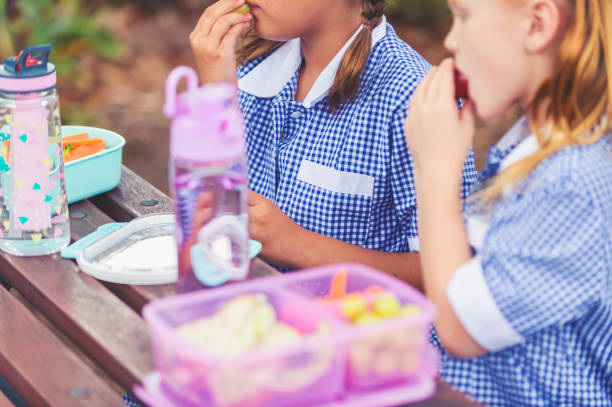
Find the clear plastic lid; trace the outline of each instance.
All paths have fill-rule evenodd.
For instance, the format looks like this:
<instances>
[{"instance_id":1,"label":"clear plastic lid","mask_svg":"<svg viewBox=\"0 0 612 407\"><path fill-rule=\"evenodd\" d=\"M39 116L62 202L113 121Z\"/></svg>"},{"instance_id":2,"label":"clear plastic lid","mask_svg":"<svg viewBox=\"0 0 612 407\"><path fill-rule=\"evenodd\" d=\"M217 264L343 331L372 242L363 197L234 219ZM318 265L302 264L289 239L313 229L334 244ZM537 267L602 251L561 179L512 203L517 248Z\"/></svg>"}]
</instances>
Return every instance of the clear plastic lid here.
<instances>
[{"instance_id":1,"label":"clear plastic lid","mask_svg":"<svg viewBox=\"0 0 612 407\"><path fill-rule=\"evenodd\" d=\"M100 280L116 283L146 285L168 284L176 282L178 274L177 259L177 249L174 235L175 227L175 218L173 213L148 215L142 216L111 232L97 241L91 244L79 253L77 260L81 270Z\"/></svg>"}]
</instances>

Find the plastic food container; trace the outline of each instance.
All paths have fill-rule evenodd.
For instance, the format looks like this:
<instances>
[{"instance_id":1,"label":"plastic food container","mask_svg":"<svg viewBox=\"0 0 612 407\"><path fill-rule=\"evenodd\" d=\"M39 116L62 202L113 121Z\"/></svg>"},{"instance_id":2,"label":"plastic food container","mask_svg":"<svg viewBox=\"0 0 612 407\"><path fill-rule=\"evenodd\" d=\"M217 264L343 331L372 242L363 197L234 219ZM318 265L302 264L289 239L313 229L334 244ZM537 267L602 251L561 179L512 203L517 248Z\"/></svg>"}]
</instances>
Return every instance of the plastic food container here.
<instances>
[{"instance_id":1,"label":"plastic food container","mask_svg":"<svg viewBox=\"0 0 612 407\"><path fill-rule=\"evenodd\" d=\"M179 405L234 406L264 406L268 407L291 406L362 407L388 406L417 401L431 396L435 390L438 356L427 340L429 326L435 315L435 308L422 294L396 279L376 270L358 264L337 264L233 285L154 301L144 308L143 315L149 326L157 371L144 381L145 388L138 387L134 390L142 400L153 406ZM177 335L175 328L213 314L227 301L248 293L262 293L268 297L280 320L303 332L312 332L321 320L330 325L330 333L307 336L291 346L271 349L260 349L232 359L214 357L199 348L192 346ZM395 294L402 303L416 304L422 311L416 316L391 318L367 325L354 325L339 318L333 303L317 300L327 296L332 278L341 269L347 270L347 292L361 291L374 284ZM364 364L363 349L369 357Z\"/></svg>"},{"instance_id":2,"label":"plastic food container","mask_svg":"<svg viewBox=\"0 0 612 407\"><path fill-rule=\"evenodd\" d=\"M317 323L326 322L333 329L337 329L335 320L331 316L320 315L313 319L315 311L307 302L292 294L264 284L235 285L213 290L197 292L157 301L146 306L142 312L150 327L156 365L170 391L181 396L186 402L194 405L247 407L254 406L274 407L287 405L296 406L318 405L325 400L333 399L341 393L344 368L343 350L332 339L331 334L317 334ZM289 324L303 334L310 334L298 343L281 347L259 349L237 358L225 358L208 354L176 335L176 328L189 322L213 315L231 298L246 294L264 294L276 312L279 321Z\"/></svg>"},{"instance_id":3,"label":"plastic food container","mask_svg":"<svg viewBox=\"0 0 612 407\"><path fill-rule=\"evenodd\" d=\"M169 284L177 281L177 261L176 244L174 236L175 226L174 213L145 215L137 218L124 225L120 225L102 229L92 234L84 241L94 240L76 254L77 261L82 271L98 279L114 283L147 285L156 284Z\"/></svg>"},{"instance_id":4,"label":"plastic food container","mask_svg":"<svg viewBox=\"0 0 612 407\"><path fill-rule=\"evenodd\" d=\"M357 264L329 266L307 272L295 273L286 277L284 287L312 299L327 297L333 276L341 269L347 270L346 293L365 292L369 287L377 286L386 292L392 292L403 305L410 304L418 306L420 313L409 317L396 317L365 325L348 325L349 337L347 344L347 378L346 385L349 390L362 391L407 383L423 374L432 376L436 374L436 361L431 351L431 346L428 340L429 327L435 316L435 308L429 300L413 288L385 274ZM339 307L342 300L329 302L327 307L334 311Z\"/></svg>"},{"instance_id":5,"label":"plastic food container","mask_svg":"<svg viewBox=\"0 0 612 407\"><path fill-rule=\"evenodd\" d=\"M82 126L62 126L61 131L62 137L88 132L91 138L102 138L107 146L104 150L92 155L75 160L65 164L65 174L67 198L69 204L109 191L119 184L121 177L122 151L125 141L122 136L112 131L98 128Z\"/></svg>"}]
</instances>

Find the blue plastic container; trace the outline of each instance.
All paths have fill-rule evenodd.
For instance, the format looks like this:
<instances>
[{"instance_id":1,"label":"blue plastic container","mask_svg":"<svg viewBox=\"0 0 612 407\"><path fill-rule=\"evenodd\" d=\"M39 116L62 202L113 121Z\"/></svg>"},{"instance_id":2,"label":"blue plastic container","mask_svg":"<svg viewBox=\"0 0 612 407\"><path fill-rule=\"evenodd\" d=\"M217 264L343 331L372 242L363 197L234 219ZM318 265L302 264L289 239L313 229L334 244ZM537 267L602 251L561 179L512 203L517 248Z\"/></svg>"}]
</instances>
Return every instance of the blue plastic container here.
<instances>
[{"instance_id":1,"label":"blue plastic container","mask_svg":"<svg viewBox=\"0 0 612 407\"><path fill-rule=\"evenodd\" d=\"M121 178L122 150L126 140L120 135L112 131L98 128L82 126L62 126L61 133L63 137L84 133L88 133L91 138L102 138L106 145L105 149L97 153L65 164L65 175L67 199L69 204L106 192L116 187L119 183Z\"/></svg>"}]
</instances>

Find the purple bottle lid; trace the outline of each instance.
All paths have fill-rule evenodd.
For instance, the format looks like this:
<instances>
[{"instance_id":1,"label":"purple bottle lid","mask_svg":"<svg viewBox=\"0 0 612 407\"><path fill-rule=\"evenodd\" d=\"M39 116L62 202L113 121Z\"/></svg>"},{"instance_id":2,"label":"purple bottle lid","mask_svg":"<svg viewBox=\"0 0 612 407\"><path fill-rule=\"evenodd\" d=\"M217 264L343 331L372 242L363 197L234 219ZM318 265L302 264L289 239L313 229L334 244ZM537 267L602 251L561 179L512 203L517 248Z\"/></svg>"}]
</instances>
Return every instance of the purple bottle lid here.
<instances>
[{"instance_id":1,"label":"purple bottle lid","mask_svg":"<svg viewBox=\"0 0 612 407\"><path fill-rule=\"evenodd\" d=\"M166 85L166 102L164 106L164 114L172 120L170 143L170 154L174 158L204 162L215 162L238 158L244 154L244 126L241 113L236 104L236 97L237 91L235 85L228 83L208 84L202 87L198 87L197 74L190 67L178 67L169 75ZM181 94L177 96L176 91L177 85L185 77L187 81L187 90Z\"/></svg>"}]
</instances>

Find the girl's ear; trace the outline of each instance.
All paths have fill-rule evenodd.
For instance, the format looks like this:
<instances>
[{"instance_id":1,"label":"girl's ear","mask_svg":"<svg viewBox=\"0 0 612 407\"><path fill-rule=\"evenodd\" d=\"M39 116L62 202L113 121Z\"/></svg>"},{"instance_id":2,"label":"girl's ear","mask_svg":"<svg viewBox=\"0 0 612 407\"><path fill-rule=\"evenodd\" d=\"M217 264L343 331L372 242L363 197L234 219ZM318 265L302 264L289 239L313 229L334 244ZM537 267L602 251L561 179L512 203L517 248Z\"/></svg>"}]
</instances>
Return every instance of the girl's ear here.
<instances>
[{"instance_id":1,"label":"girl's ear","mask_svg":"<svg viewBox=\"0 0 612 407\"><path fill-rule=\"evenodd\" d=\"M539 53L543 51L556 41L560 37L560 33L563 21L563 16L561 8L556 0L528 0L525 5L526 21L524 42L526 52L531 53Z\"/></svg>"}]
</instances>

